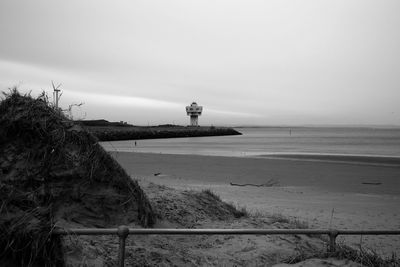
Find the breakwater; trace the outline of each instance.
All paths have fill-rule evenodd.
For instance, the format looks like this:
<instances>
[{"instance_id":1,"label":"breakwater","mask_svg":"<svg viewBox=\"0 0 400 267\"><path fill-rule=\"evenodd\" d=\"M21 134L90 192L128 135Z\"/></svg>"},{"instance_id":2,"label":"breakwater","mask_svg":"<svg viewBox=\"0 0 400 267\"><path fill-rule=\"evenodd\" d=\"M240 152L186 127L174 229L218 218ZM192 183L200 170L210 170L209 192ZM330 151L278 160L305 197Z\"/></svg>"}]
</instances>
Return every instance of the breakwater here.
<instances>
[{"instance_id":1,"label":"breakwater","mask_svg":"<svg viewBox=\"0 0 400 267\"><path fill-rule=\"evenodd\" d=\"M195 137L214 136L241 135L241 133L232 128L224 127L195 127L173 126L154 126L150 127L132 126L119 127L111 126L84 126L87 129L101 141L133 140L149 139L170 138Z\"/></svg>"}]
</instances>

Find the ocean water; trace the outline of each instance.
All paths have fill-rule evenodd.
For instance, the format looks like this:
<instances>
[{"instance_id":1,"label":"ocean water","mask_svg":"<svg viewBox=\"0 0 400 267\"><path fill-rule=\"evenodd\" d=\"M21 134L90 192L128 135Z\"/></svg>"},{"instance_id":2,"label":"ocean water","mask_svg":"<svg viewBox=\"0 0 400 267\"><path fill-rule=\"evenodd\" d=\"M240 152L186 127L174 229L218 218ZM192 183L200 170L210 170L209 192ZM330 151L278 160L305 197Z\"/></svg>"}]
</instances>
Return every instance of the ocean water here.
<instances>
[{"instance_id":1,"label":"ocean water","mask_svg":"<svg viewBox=\"0 0 400 267\"><path fill-rule=\"evenodd\" d=\"M381 128L356 128L306 127L266 127L264 128L235 128L244 135L236 136L204 137L188 138L141 140L136 140L137 144L135 147L135 140L104 142L101 143L106 150L111 151L175 154L209 155L220 156L249 157L260 156L293 155L325 155L348 156L385 157L396 158L400 158L400 128L383 129Z\"/></svg>"}]
</instances>

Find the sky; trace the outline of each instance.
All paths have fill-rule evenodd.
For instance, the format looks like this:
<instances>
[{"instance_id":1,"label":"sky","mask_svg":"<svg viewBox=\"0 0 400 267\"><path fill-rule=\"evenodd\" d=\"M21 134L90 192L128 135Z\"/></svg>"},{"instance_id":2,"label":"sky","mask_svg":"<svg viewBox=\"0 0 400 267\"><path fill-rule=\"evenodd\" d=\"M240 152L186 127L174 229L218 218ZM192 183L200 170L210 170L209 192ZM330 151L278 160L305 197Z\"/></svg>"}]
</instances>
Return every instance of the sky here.
<instances>
[{"instance_id":1,"label":"sky","mask_svg":"<svg viewBox=\"0 0 400 267\"><path fill-rule=\"evenodd\" d=\"M85 103L81 106L72 108L74 119L106 119L112 121L126 121L135 125L190 124L184 107L195 101L204 108L199 120L201 125L400 125L400 0L331 0L302 0L241 1L229 0L159 0L128 1L76 0L63 1L55 0L0 0L0 90L5 91L16 85L20 91L36 95L44 90L52 97L52 83L61 84L62 96L59 104L65 109L71 104Z\"/></svg>"}]
</instances>

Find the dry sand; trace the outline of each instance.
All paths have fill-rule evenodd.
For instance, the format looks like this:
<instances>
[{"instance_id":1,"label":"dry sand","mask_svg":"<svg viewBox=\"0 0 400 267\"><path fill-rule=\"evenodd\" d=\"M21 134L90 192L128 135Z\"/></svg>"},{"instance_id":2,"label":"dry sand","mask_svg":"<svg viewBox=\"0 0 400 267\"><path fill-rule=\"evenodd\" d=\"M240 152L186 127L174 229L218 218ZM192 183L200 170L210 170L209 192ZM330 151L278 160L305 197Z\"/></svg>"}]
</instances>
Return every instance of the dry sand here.
<instances>
[{"instance_id":1,"label":"dry sand","mask_svg":"<svg viewBox=\"0 0 400 267\"><path fill-rule=\"evenodd\" d=\"M277 213L304 221L309 223L310 227L325 229L330 227L341 229L400 229L400 167L375 166L328 162L296 161L283 159L217 157L209 156L126 153L121 152L112 154L131 176L143 182L152 182L179 189L193 189L198 190L209 188L220 196L223 200L234 203L239 206L244 206L250 211L262 213ZM338 240L357 247L361 243L364 248L368 247L386 255L400 251L400 236L353 236L349 237L339 237ZM272 178L280 183L276 187L256 187L248 186L244 187L230 186L230 182L260 184ZM369 185L364 182L382 183L379 185Z\"/></svg>"}]
</instances>

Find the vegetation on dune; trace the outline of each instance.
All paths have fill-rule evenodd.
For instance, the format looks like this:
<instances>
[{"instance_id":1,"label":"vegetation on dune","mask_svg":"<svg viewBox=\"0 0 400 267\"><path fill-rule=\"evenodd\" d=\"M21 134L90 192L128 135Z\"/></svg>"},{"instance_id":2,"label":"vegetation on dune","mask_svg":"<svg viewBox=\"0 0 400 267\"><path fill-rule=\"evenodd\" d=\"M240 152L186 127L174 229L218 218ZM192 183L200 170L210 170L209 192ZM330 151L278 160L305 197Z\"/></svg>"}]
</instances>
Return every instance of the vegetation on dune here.
<instances>
[{"instance_id":1,"label":"vegetation on dune","mask_svg":"<svg viewBox=\"0 0 400 267\"><path fill-rule=\"evenodd\" d=\"M137 182L132 180L113 158L104 151L92 135L71 121L58 109L53 108L44 93L35 99L28 95L21 95L16 89L12 89L0 103L0 251L0 262L13 261L16 265L29 266L62 266L63 259L59 237L50 235L55 224L61 222L103 227L125 223L136 222L144 226L150 226L156 221L149 201Z\"/></svg>"}]
</instances>

